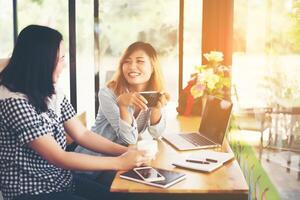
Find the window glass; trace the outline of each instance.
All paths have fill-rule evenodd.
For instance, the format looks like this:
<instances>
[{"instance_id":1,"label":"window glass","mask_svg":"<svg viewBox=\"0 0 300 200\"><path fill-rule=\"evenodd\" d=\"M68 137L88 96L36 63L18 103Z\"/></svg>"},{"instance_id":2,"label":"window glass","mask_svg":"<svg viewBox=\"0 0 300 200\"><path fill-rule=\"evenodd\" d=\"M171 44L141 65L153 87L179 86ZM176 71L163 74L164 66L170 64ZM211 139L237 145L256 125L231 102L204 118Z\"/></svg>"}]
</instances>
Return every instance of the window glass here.
<instances>
[{"instance_id":1,"label":"window glass","mask_svg":"<svg viewBox=\"0 0 300 200\"><path fill-rule=\"evenodd\" d=\"M77 109L78 113L86 112L87 120L87 126L90 127L94 123L95 115L95 96L94 87L95 83L94 74L94 16L93 12L94 6L94 1L86 0L80 0L76 2L76 54L77 64L76 68L77 82Z\"/></svg>"},{"instance_id":2,"label":"window glass","mask_svg":"<svg viewBox=\"0 0 300 200\"><path fill-rule=\"evenodd\" d=\"M158 52L160 61L166 82L167 89L171 94L173 100L177 100L178 92L178 32L179 10L179 1L169 0L162 1L158 0L147 0L143 1L137 0L130 0L108 1L100 0L100 21L100 77L101 87L103 87L105 82L106 73L111 70L116 70L120 57L126 48L132 43L139 40L151 43Z\"/></svg>"},{"instance_id":3,"label":"window glass","mask_svg":"<svg viewBox=\"0 0 300 200\"><path fill-rule=\"evenodd\" d=\"M183 86L184 88L190 78L190 75L195 72L195 67L201 64L202 57L201 55L202 49L201 51L202 41L201 43L202 37L202 10L203 0L185 0L184 3L184 42L183 49L184 47L183 60Z\"/></svg>"},{"instance_id":4,"label":"window glass","mask_svg":"<svg viewBox=\"0 0 300 200\"><path fill-rule=\"evenodd\" d=\"M0 2L1 13L0 11L0 30L1 28L0 35L1 40L0 51L0 59L10 57L11 54L13 49L14 44L13 33L13 5L12 1L8 1L2 0Z\"/></svg>"},{"instance_id":5,"label":"window glass","mask_svg":"<svg viewBox=\"0 0 300 200\"><path fill-rule=\"evenodd\" d=\"M300 67L300 57L299 53L300 47L300 33L299 29L300 23L300 7L299 1L293 0L256 0L254 1L241 0L235 1L234 12L234 48L232 72L232 82L236 89L238 96L240 107L255 107L280 105L285 107L296 106L300 105L299 99L300 95L299 83Z\"/></svg>"}]
</instances>

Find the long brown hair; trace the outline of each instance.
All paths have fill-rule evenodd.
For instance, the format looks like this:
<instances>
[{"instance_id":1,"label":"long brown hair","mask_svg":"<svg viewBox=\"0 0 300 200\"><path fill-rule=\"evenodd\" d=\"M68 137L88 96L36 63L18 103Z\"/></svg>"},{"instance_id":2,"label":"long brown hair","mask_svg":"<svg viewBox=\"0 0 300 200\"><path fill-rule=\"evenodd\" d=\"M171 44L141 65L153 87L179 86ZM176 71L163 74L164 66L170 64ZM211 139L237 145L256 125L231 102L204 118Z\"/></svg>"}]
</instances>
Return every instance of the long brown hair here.
<instances>
[{"instance_id":1,"label":"long brown hair","mask_svg":"<svg viewBox=\"0 0 300 200\"><path fill-rule=\"evenodd\" d=\"M146 90L160 91L164 91L164 86L163 77L158 59L157 54L153 46L148 43L147 43L139 41L130 45L126 50L120 60L119 65L117 70L110 81L108 81L107 86L108 87L113 90L116 95L118 96L123 93L127 92L128 85L129 85L127 81L124 76L122 69L124 62L132 53L138 50L142 50L143 51L149 56L150 60L153 70L153 72L148 82L148 84Z\"/></svg>"}]
</instances>

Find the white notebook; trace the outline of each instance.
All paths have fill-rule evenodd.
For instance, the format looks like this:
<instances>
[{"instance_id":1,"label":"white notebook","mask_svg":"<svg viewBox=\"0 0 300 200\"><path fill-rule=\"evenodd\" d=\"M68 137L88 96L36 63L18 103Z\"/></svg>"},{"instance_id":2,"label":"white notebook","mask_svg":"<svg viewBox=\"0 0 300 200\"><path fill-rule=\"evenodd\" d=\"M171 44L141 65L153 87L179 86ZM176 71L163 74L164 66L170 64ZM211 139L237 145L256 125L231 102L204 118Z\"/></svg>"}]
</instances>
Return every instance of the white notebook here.
<instances>
[{"instance_id":1,"label":"white notebook","mask_svg":"<svg viewBox=\"0 0 300 200\"><path fill-rule=\"evenodd\" d=\"M194 153L185 159L179 160L172 163L174 166L189 169L195 170L203 172L211 172L219 168L226 162L234 158L234 155L231 153L220 152L209 150L203 150L198 152Z\"/></svg>"}]
</instances>

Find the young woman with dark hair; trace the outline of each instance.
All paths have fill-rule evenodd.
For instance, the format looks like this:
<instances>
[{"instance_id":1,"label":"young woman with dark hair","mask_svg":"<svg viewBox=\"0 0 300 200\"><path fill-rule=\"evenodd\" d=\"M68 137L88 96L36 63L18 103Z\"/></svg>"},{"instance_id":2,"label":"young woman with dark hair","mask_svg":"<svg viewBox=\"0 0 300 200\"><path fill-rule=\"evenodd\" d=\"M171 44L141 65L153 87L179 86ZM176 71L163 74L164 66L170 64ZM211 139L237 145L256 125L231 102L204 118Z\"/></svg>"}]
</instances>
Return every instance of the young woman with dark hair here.
<instances>
[{"instance_id":1,"label":"young woman with dark hair","mask_svg":"<svg viewBox=\"0 0 300 200\"><path fill-rule=\"evenodd\" d=\"M52 75L55 70L56 64L61 65L63 57L58 59L57 55L62 39L62 35L58 32L56 30L40 26L29 26L21 32L11 58L8 64L2 72L0 76L0 83L12 92L19 92L27 95L29 102L38 109L43 112L47 110L47 97L51 97L55 92L53 81L54 81Z\"/></svg>"},{"instance_id":2,"label":"young woman with dark hair","mask_svg":"<svg viewBox=\"0 0 300 200\"><path fill-rule=\"evenodd\" d=\"M12 55L7 65L0 74L0 188L5 200L16 199L38 199L75 200L116 198L108 190L100 184L77 175L72 175L71 170L91 171L108 170L126 170L142 164L147 161L143 152L128 148L112 142L86 129L75 116L75 111L64 95L57 89L55 85L63 68L64 58L64 47L61 34L55 30L44 26L30 25L21 31ZM65 152L66 142L65 131L79 144L94 151L109 154L109 157L99 157L72 152Z\"/></svg>"}]
</instances>

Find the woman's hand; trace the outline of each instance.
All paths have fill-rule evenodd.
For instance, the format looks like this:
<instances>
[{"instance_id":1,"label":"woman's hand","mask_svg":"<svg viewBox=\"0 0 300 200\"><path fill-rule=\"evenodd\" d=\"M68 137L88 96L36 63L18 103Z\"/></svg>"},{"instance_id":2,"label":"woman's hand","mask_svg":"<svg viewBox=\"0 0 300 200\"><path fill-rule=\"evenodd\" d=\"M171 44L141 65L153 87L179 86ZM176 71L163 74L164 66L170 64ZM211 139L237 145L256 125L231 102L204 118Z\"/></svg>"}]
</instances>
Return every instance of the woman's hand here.
<instances>
[{"instance_id":1,"label":"woman's hand","mask_svg":"<svg viewBox=\"0 0 300 200\"><path fill-rule=\"evenodd\" d=\"M117 170L129 170L135 167L138 167L147 162L150 161L149 158L150 157L146 157L146 153L147 152L138 150L130 148L129 149L129 150L123 154L118 157L120 162L120 164L117 168L119 169Z\"/></svg>"},{"instance_id":2,"label":"woman's hand","mask_svg":"<svg viewBox=\"0 0 300 200\"><path fill-rule=\"evenodd\" d=\"M159 109L165 106L170 99L170 94L166 92L162 92L159 98L158 102L154 108Z\"/></svg>"},{"instance_id":3,"label":"woman's hand","mask_svg":"<svg viewBox=\"0 0 300 200\"><path fill-rule=\"evenodd\" d=\"M158 123L160 121L161 117L161 108L166 105L169 100L170 100L170 96L169 93L165 92L162 92L160 96L158 102L155 107L152 108L151 112L150 121L150 125L154 125Z\"/></svg>"},{"instance_id":4,"label":"woman's hand","mask_svg":"<svg viewBox=\"0 0 300 200\"><path fill-rule=\"evenodd\" d=\"M148 103L146 99L141 95L137 92L129 92L131 93L126 93L122 94L117 98L117 102L119 107L126 107L133 106L139 109L143 110L147 110L148 108L146 104Z\"/></svg>"}]
</instances>

